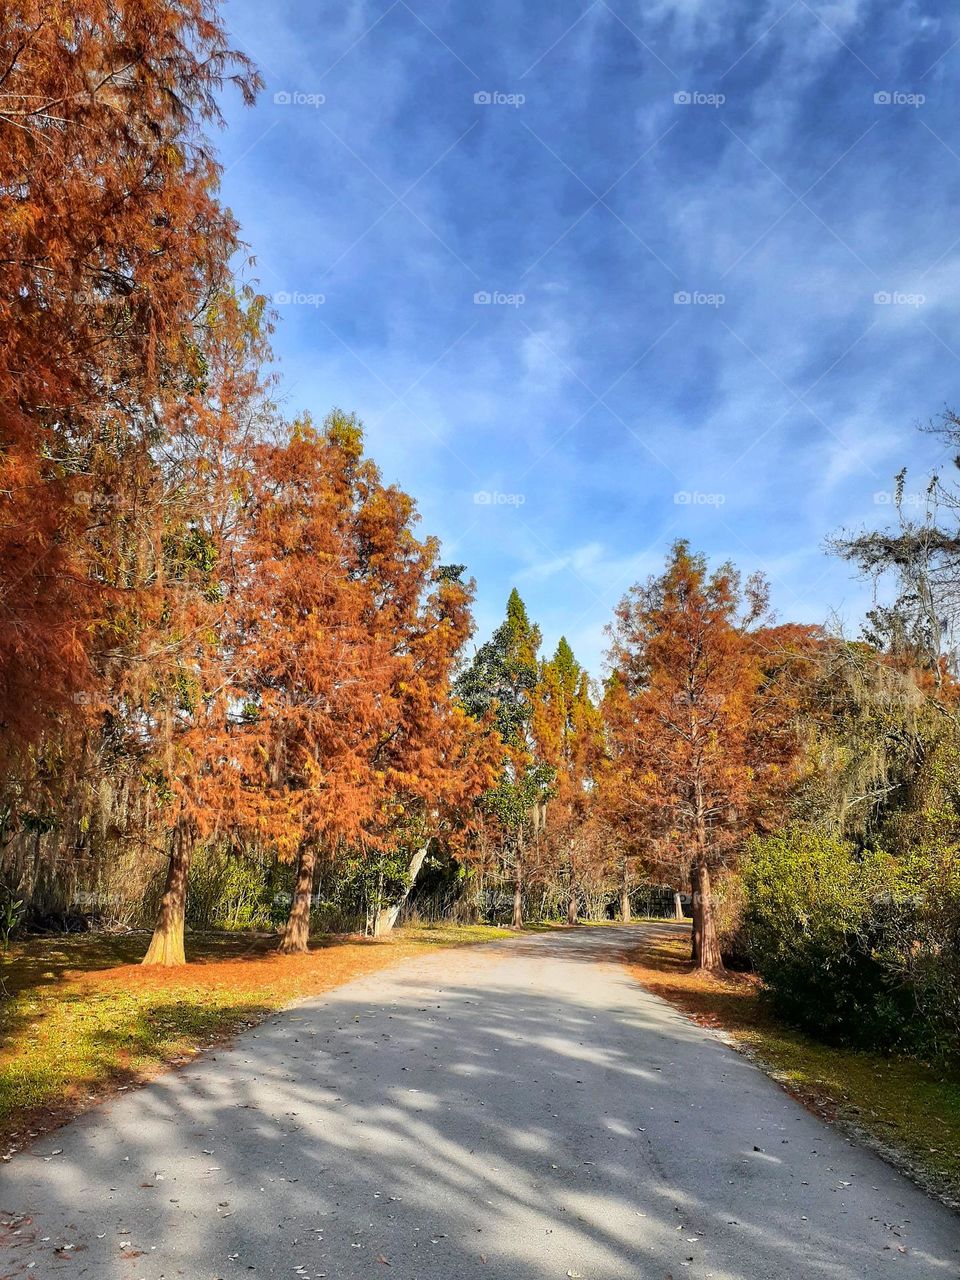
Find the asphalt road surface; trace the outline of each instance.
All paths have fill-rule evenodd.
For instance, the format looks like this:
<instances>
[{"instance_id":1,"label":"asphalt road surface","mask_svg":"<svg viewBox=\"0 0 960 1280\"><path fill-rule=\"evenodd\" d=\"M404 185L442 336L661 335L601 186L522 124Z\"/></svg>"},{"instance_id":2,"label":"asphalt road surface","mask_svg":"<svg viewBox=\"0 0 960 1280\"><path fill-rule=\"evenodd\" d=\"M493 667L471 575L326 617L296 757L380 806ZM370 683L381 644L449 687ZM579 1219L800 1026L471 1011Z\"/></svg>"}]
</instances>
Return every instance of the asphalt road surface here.
<instances>
[{"instance_id":1,"label":"asphalt road surface","mask_svg":"<svg viewBox=\"0 0 960 1280\"><path fill-rule=\"evenodd\" d=\"M614 958L638 926L532 935L492 946L437 952L300 1004L241 1037L234 1046L104 1105L20 1155L0 1174L0 1277L173 1278L324 1277L328 1280L647 1280L774 1280L799 1278L929 1280L960 1276L960 1220L880 1161L810 1115L740 1055L631 982Z\"/></svg>"}]
</instances>

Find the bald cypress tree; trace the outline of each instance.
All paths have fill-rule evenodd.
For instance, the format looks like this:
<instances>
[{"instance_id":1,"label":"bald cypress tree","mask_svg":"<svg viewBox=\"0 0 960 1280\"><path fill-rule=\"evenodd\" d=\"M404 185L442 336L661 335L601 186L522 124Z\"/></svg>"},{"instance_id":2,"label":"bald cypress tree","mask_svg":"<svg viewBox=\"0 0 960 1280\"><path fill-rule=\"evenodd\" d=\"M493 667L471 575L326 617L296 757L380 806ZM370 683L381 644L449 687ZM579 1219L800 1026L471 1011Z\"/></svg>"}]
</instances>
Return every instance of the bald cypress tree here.
<instances>
[{"instance_id":1,"label":"bald cypress tree","mask_svg":"<svg viewBox=\"0 0 960 1280\"><path fill-rule=\"evenodd\" d=\"M592 783L603 754L602 719L592 695L589 676L576 659L567 638L562 637L552 658L541 663L535 694L531 728L538 760L550 769L554 781L550 800L543 817L545 852L553 870L561 875L567 887L567 917L569 924L577 921L585 875L597 867L600 855L592 813Z\"/></svg>"}]
</instances>

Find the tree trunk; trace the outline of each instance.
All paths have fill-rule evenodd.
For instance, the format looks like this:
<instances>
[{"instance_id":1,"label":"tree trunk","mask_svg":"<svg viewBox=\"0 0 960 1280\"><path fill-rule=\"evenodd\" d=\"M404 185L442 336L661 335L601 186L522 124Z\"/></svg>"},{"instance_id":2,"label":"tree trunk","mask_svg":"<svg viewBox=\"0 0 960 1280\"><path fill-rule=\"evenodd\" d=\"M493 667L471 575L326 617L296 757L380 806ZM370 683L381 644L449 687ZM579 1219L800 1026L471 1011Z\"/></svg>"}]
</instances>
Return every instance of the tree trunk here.
<instances>
[{"instance_id":1,"label":"tree trunk","mask_svg":"<svg viewBox=\"0 0 960 1280\"><path fill-rule=\"evenodd\" d=\"M384 875L381 865L374 894L367 899L364 936L378 936L379 922L382 909Z\"/></svg>"},{"instance_id":2,"label":"tree trunk","mask_svg":"<svg viewBox=\"0 0 960 1280\"><path fill-rule=\"evenodd\" d=\"M576 925L578 921L579 907L578 897L575 892L571 892L568 902L567 913L567 924L571 926Z\"/></svg>"},{"instance_id":3,"label":"tree trunk","mask_svg":"<svg viewBox=\"0 0 960 1280\"><path fill-rule=\"evenodd\" d=\"M710 873L706 861L698 861L693 871L694 902L693 961L698 970L713 972L722 972L724 968L716 926L716 922L713 908Z\"/></svg>"},{"instance_id":4,"label":"tree trunk","mask_svg":"<svg viewBox=\"0 0 960 1280\"><path fill-rule=\"evenodd\" d=\"M516 868L512 920L511 924L514 929L521 929L523 922L522 904L523 882L523 871L522 854L519 847L516 854Z\"/></svg>"},{"instance_id":5,"label":"tree trunk","mask_svg":"<svg viewBox=\"0 0 960 1280\"><path fill-rule=\"evenodd\" d=\"M182 822L178 822L172 834L167 876L157 920L149 948L141 963L147 966L180 966L186 963L184 944L184 924L187 881L193 845L193 832Z\"/></svg>"},{"instance_id":6,"label":"tree trunk","mask_svg":"<svg viewBox=\"0 0 960 1280\"><path fill-rule=\"evenodd\" d=\"M708 856L707 826L702 781L698 776L694 783L695 820L694 833L694 852L691 864L691 885L693 896L693 924L691 940L691 954L694 965L699 971L716 972L724 969L721 955L713 907Z\"/></svg>"},{"instance_id":7,"label":"tree trunk","mask_svg":"<svg viewBox=\"0 0 960 1280\"><path fill-rule=\"evenodd\" d=\"M623 923L630 923L632 916L631 909L629 875L626 859L624 861L622 869L622 874L620 898L620 918Z\"/></svg>"},{"instance_id":8,"label":"tree trunk","mask_svg":"<svg viewBox=\"0 0 960 1280\"><path fill-rule=\"evenodd\" d=\"M674 919L681 921L684 919L684 915L682 899L680 892L675 890L673 897L674 901Z\"/></svg>"},{"instance_id":9,"label":"tree trunk","mask_svg":"<svg viewBox=\"0 0 960 1280\"><path fill-rule=\"evenodd\" d=\"M391 906L378 910L374 923L373 936L379 937L390 932L395 925L401 911L408 898L427 855L429 847L429 841L412 856L407 871L407 885L399 902Z\"/></svg>"},{"instance_id":10,"label":"tree trunk","mask_svg":"<svg viewBox=\"0 0 960 1280\"><path fill-rule=\"evenodd\" d=\"M296 954L308 952L309 946L310 906L313 892L316 851L316 847L312 844L301 844L298 854L298 859L296 883L290 912L282 933L278 949L281 954Z\"/></svg>"},{"instance_id":11,"label":"tree trunk","mask_svg":"<svg viewBox=\"0 0 960 1280\"><path fill-rule=\"evenodd\" d=\"M696 865L692 864L690 870L690 883L692 918L691 941L691 960L694 964L698 964L698 959L701 952L702 938L702 916L700 896L698 892Z\"/></svg>"}]
</instances>

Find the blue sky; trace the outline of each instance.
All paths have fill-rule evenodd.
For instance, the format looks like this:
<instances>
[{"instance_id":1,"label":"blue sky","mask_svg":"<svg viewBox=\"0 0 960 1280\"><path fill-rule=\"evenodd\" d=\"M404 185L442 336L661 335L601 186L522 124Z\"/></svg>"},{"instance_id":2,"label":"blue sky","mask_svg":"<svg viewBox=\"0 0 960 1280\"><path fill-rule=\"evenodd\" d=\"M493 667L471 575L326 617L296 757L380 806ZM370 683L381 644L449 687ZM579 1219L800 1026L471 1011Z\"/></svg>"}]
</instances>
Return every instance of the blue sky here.
<instances>
[{"instance_id":1,"label":"blue sky","mask_svg":"<svg viewBox=\"0 0 960 1280\"><path fill-rule=\"evenodd\" d=\"M909 463L916 492L938 449L914 427L960 401L960 111L960 17L932 0L794 0L555 0L525 4L390 0L322 5L299 0L233 0L224 11L233 41L257 62L267 86L253 111L225 94L224 191L254 252L261 287L278 300L277 350L286 410L321 416L334 405L359 412L382 472L417 497L425 530L443 537L446 560L465 562L477 581L479 640L500 620L510 587L517 585L551 648L565 632L582 662L600 674L606 622L629 583L658 569L671 542L681 535L712 558L767 572L781 620L823 621L834 615L854 634L871 592L822 550L831 530L883 523L894 472Z\"/></svg>"}]
</instances>

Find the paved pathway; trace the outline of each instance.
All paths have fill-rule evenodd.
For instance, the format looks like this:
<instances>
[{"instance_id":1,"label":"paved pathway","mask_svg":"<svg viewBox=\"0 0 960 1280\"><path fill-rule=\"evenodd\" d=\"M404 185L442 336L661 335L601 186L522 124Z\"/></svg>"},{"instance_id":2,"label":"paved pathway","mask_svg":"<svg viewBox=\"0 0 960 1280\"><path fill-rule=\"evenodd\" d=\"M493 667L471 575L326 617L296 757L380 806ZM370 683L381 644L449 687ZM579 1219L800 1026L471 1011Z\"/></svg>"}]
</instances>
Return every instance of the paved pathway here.
<instances>
[{"instance_id":1,"label":"paved pathway","mask_svg":"<svg viewBox=\"0 0 960 1280\"><path fill-rule=\"evenodd\" d=\"M0 1276L143 1280L272 1277L380 1280L782 1280L797 1278L929 1280L960 1277L960 1220L879 1161L818 1121L739 1055L636 986L613 960L629 931L586 928L457 951L439 951L302 1004L241 1037L235 1045L103 1106L19 1156L0 1173Z\"/></svg>"}]
</instances>

